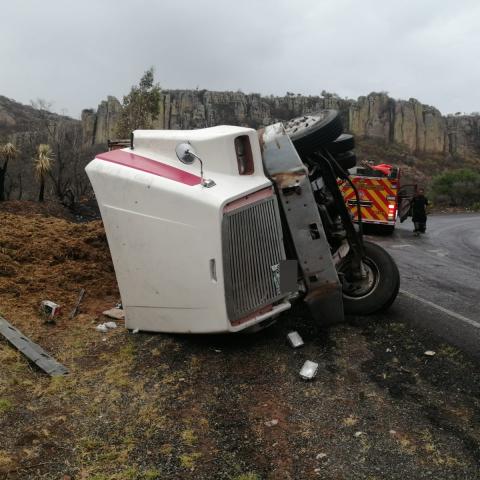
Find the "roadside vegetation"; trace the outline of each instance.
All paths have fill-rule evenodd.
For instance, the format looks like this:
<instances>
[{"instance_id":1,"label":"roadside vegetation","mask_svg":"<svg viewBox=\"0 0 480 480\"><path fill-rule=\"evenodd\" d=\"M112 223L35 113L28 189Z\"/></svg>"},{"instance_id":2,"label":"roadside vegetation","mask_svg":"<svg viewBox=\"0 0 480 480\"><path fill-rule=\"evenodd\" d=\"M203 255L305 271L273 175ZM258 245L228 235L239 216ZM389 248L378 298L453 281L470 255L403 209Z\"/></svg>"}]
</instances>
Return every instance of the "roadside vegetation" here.
<instances>
[{"instance_id":1,"label":"roadside vegetation","mask_svg":"<svg viewBox=\"0 0 480 480\"><path fill-rule=\"evenodd\" d=\"M459 207L480 210L480 172L476 170L465 168L457 170L448 171L434 177L431 184L431 196L436 205L440 205L452 207Z\"/></svg>"}]
</instances>

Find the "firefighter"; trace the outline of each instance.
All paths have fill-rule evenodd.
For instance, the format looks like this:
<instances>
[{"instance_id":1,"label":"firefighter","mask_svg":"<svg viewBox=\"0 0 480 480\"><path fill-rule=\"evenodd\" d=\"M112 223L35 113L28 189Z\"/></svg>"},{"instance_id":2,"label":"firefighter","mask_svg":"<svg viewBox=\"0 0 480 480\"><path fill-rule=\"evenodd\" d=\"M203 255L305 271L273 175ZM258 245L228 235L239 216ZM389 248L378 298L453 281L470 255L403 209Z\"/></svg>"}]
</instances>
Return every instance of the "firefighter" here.
<instances>
[{"instance_id":1,"label":"firefighter","mask_svg":"<svg viewBox=\"0 0 480 480\"><path fill-rule=\"evenodd\" d=\"M421 233L425 233L426 229L428 199L424 196L424 191L421 187L416 193L412 200L411 209L412 207L412 220L414 224L414 234L418 236Z\"/></svg>"}]
</instances>

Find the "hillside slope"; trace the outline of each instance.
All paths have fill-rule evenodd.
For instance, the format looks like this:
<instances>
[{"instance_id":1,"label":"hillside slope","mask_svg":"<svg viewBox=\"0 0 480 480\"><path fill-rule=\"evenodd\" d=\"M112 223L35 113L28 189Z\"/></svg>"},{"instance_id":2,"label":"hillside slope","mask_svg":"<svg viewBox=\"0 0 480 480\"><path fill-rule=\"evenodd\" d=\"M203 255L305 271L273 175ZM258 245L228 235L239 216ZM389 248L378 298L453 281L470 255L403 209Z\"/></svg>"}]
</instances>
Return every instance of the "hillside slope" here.
<instances>
[{"instance_id":1,"label":"hillside slope","mask_svg":"<svg viewBox=\"0 0 480 480\"><path fill-rule=\"evenodd\" d=\"M25 105L4 96L0 95L0 139L9 135L16 134L29 131L38 127L45 119L57 121L61 119L71 122L77 122L79 121L66 116L59 115L48 111L35 108L29 105Z\"/></svg>"}]
</instances>

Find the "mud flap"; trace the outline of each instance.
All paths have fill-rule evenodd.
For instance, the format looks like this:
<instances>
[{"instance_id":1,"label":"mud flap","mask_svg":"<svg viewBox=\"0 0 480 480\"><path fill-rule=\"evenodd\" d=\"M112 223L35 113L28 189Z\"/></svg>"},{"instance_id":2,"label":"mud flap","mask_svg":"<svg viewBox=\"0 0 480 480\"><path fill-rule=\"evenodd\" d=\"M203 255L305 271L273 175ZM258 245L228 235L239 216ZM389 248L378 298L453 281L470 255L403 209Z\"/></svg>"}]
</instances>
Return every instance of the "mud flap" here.
<instances>
[{"instance_id":1,"label":"mud flap","mask_svg":"<svg viewBox=\"0 0 480 480\"><path fill-rule=\"evenodd\" d=\"M309 306L313 317L320 323L326 325L344 321L342 287L338 277L320 215L314 197L307 170L281 123L267 127L259 132L264 166L267 174L273 183L292 239L299 264L307 289L305 300Z\"/></svg>"}]
</instances>

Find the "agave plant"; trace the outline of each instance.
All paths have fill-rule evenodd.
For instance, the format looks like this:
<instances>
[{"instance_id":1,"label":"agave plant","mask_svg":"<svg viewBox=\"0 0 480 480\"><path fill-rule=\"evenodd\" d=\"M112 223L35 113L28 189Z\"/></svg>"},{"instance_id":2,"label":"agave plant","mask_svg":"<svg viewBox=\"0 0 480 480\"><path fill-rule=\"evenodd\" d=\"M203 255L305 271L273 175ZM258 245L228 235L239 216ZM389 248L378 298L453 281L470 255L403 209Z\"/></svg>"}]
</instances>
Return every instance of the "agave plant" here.
<instances>
[{"instance_id":1,"label":"agave plant","mask_svg":"<svg viewBox=\"0 0 480 480\"><path fill-rule=\"evenodd\" d=\"M3 164L0 164L0 201L5 200L5 192L4 188L5 186L5 179L9 161L13 160L17 157L19 152L13 143L9 142L0 147L0 156L3 160Z\"/></svg>"},{"instance_id":2,"label":"agave plant","mask_svg":"<svg viewBox=\"0 0 480 480\"><path fill-rule=\"evenodd\" d=\"M34 159L34 167L36 176L40 184L39 198L37 199L41 202L45 201L44 200L45 184L46 177L49 171L51 170L53 162L53 153L51 147L47 144L40 144L37 148L37 153Z\"/></svg>"}]
</instances>

